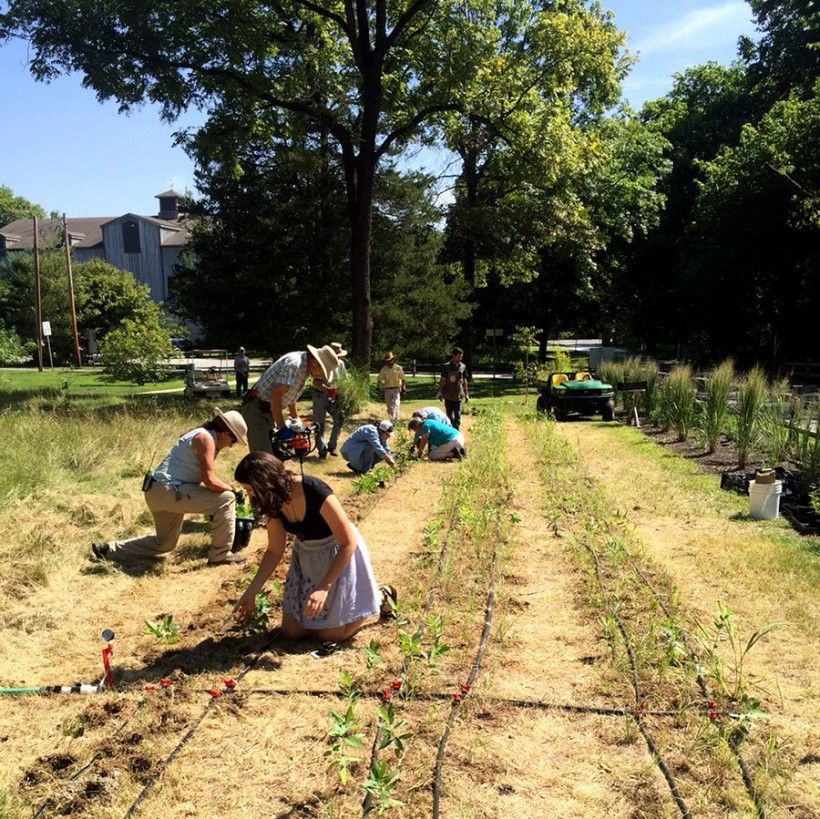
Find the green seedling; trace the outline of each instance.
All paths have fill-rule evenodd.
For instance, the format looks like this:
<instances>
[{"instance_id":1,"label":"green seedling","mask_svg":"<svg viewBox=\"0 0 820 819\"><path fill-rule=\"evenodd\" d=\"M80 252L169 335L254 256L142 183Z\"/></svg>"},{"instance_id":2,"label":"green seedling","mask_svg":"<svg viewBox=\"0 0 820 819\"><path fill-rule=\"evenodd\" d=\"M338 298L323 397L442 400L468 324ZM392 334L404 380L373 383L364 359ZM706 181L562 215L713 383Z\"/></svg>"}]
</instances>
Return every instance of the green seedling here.
<instances>
[{"instance_id":1,"label":"green seedling","mask_svg":"<svg viewBox=\"0 0 820 819\"><path fill-rule=\"evenodd\" d=\"M402 719L397 721L392 703L388 703L378 709L378 721L377 725L378 735L378 749L382 750L391 746L397 759L402 756L405 748L405 741L412 737L412 733L402 733L405 723Z\"/></svg>"},{"instance_id":2,"label":"green seedling","mask_svg":"<svg viewBox=\"0 0 820 819\"><path fill-rule=\"evenodd\" d=\"M377 666L382 665L382 660L379 653L379 643L372 639L369 644L360 649L366 660L367 669L370 670Z\"/></svg>"},{"instance_id":3,"label":"green seedling","mask_svg":"<svg viewBox=\"0 0 820 819\"><path fill-rule=\"evenodd\" d=\"M346 711L342 714L331 709L330 713L332 722L327 736L332 740L331 747L324 752L325 756L330 758L329 767L336 770L341 784L345 785L349 779L351 765L357 761L356 757L349 755L348 750L353 749L360 749L364 747L364 736L358 731L359 723L355 715L353 701L349 701Z\"/></svg>"},{"instance_id":4,"label":"green seedling","mask_svg":"<svg viewBox=\"0 0 820 819\"><path fill-rule=\"evenodd\" d=\"M270 615L273 610L273 606L268 597L268 592L258 592L255 598L254 605L254 610L251 615L244 620L231 627L230 631L239 633L249 636L263 634L268 631L268 622Z\"/></svg>"},{"instance_id":5,"label":"green seedling","mask_svg":"<svg viewBox=\"0 0 820 819\"><path fill-rule=\"evenodd\" d=\"M416 659L422 657L422 646L421 644L422 632L420 628L411 634L404 631L399 631L399 637L400 649L405 659L411 662Z\"/></svg>"},{"instance_id":6,"label":"green seedling","mask_svg":"<svg viewBox=\"0 0 820 819\"><path fill-rule=\"evenodd\" d=\"M374 802L370 809L375 811L379 816L383 815L386 811L404 805L401 801L393 798L392 793L397 783L399 772L390 769L387 762L381 762L374 760L371 766L368 777L363 784L364 789L373 797Z\"/></svg>"},{"instance_id":7,"label":"green seedling","mask_svg":"<svg viewBox=\"0 0 820 819\"><path fill-rule=\"evenodd\" d=\"M340 679L340 691L350 702L354 702L360 697L361 691L358 685L354 680L351 674L346 671L342 671Z\"/></svg>"},{"instance_id":8,"label":"green seedling","mask_svg":"<svg viewBox=\"0 0 820 819\"><path fill-rule=\"evenodd\" d=\"M153 635L160 642L167 645L176 643L179 638L179 634L181 630L181 626L173 622L173 617L169 614L163 614L158 621L145 620L146 633Z\"/></svg>"},{"instance_id":9,"label":"green seedling","mask_svg":"<svg viewBox=\"0 0 820 819\"><path fill-rule=\"evenodd\" d=\"M427 622L427 627L432 639L432 643L428 649L421 652L426 659L428 666L434 667L438 662L439 658L449 651L449 646L441 641L442 621L441 617L437 615L432 615Z\"/></svg>"},{"instance_id":10,"label":"green seedling","mask_svg":"<svg viewBox=\"0 0 820 819\"><path fill-rule=\"evenodd\" d=\"M252 507L248 504L241 504L237 503L235 507L235 514L237 518L254 518L254 511Z\"/></svg>"}]
</instances>

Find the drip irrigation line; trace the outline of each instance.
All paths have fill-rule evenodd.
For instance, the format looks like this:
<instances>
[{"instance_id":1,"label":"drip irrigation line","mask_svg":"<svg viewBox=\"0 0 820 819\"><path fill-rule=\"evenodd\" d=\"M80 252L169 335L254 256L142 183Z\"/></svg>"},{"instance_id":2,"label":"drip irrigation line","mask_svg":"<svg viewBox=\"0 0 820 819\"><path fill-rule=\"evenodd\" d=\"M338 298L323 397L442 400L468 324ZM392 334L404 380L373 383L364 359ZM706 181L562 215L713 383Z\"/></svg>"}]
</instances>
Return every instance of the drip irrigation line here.
<instances>
[{"instance_id":1,"label":"drip irrigation line","mask_svg":"<svg viewBox=\"0 0 820 819\"><path fill-rule=\"evenodd\" d=\"M455 513L455 504L451 500L443 539L427 599L422 615L425 621L434 604L437 597L439 583L443 574L446 555L448 551L449 539L454 529ZM377 725L371 748L368 770L371 770L378 758L380 733ZM373 808L373 795L367 790L362 805L363 816L369 815ZM409 670L412 657L406 656L402 663L398 676L403 678ZM418 628L422 636L427 629L424 622Z\"/></svg>"},{"instance_id":2,"label":"drip irrigation line","mask_svg":"<svg viewBox=\"0 0 820 819\"><path fill-rule=\"evenodd\" d=\"M749 797L755 808L757 819L765 819L765 808L761 797L754 783L745 760L738 745L733 743L727 743L736 759L741 773L741 777ZM696 651L692 647L685 632L681 628L680 633L681 641L696 669L696 679L704 700L708 702L713 699L705 680L700 670L701 666L700 659ZM633 568L660 607L667 619L672 620L672 615L665 602L644 574L634 556L624 548L624 552L627 556Z\"/></svg>"},{"instance_id":3,"label":"drip irrigation line","mask_svg":"<svg viewBox=\"0 0 820 819\"><path fill-rule=\"evenodd\" d=\"M664 776L683 819L691 819L691 814L672 774L662 757L654 741L641 720L641 696L637 670L637 665L624 623L617 611L613 609L612 614L618 626L627 652L636 702L635 721L653 758ZM585 547L593 558L596 576L602 591L606 591L600 568L600 564L597 553L589 544L585 543Z\"/></svg>"},{"instance_id":4,"label":"drip irrigation line","mask_svg":"<svg viewBox=\"0 0 820 819\"><path fill-rule=\"evenodd\" d=\"M478 674L489 637L492 623L494 602L495 595L494 591L497 561L497 546L500 536L499 527L497 517L495 522L496 530L495 546L492 555L490 567L487 598L486 598L484 623L475 658L467 679L467 685L472 686ZM441 775L445 753L449 738L461 700L454 698L448 719L439 742L432 784L433 798L432 815L434 819L439 819L440 813L441 791Z\"/></svg>"}]
</instances>

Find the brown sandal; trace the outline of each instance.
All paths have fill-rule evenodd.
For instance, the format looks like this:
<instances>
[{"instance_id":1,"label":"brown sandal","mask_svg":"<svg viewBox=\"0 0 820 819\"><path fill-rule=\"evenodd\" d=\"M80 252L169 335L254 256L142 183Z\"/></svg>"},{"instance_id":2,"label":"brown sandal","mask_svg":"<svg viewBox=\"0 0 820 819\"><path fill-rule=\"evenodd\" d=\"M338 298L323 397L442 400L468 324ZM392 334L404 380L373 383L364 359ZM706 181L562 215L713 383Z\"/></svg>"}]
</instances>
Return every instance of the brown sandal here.
<instances>
[{"instance_id":1,"label":"brown sandal","mask_svg":"<svg viewBox=\"0 0 820 819\"><path fill-rule=\"evenodd\" d=\"M385 585L378 588L381 596L380 613L380 617L385 618L395 617L395 609L397 602L397 590L391 585Z\"/></svg>"}]
</instances>

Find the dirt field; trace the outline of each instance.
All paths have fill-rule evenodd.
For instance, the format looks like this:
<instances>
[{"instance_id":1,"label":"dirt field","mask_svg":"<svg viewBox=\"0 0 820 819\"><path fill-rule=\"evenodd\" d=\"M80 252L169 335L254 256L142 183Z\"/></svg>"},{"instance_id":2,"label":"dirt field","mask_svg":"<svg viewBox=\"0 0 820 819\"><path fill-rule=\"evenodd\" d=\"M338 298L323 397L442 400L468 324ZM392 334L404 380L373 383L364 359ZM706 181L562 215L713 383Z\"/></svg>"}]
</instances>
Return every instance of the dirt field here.
<instances>
[{"instance_id":1,"label":"dirt field","mask_svg":"<svg viewBox=\"0 0 820 819\"><path fill-rule=\"evenodd\" d=\"M326 479L357 517L379 580L399 588L398 618L368 625L343 650L319 660L308 643L287 644L273 632L251 637L229 631L229 611L248 580L246 567L204 567L208 532L194 519L166 565L138 573L88 561L90 539L146 529L148 521L133 475L69 495L49 489L50 525L64 534L42 582L19 583L1 615L0 686L96 683L101 675L101 628L114 629L117 690L100 694L0 697L0 816L351 817L370 811L405 817L810 817L820 815L819 539L800 538L781 522L749 522L742 498L717 490L718 480L630 429L597 423L554 424L521 415L521 403L500 403L465 421L470 456L460 465L419 461L375 493L357 494L341 459L307 460L305 470ZM183 629L175 645L161 645L144 626L166 613ZM31 539L38 525L23 497L9 507ZM251 566L265 548L262 531L257 529L246 552ZM226 477L241 453L232 453L218 469ZM741 657L751 634L775 624ZM273 586L273 626L279 619L279 588ZM730 612L715 629L720 603ZM351 741L334 751L333 734Z\"/></svg>"}]
</instances>

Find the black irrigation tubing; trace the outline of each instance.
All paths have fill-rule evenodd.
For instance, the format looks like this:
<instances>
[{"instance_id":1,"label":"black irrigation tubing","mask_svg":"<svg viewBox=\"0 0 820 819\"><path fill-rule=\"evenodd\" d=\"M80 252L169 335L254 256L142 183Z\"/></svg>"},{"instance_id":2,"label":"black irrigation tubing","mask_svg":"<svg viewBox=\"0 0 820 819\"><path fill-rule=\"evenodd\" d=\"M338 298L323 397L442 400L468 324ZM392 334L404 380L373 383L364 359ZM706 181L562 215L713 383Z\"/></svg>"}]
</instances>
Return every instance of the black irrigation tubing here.
<instances>
[{"instance_id":1,"label":"black irrigation tubing","mask_svg":"<svg viewBox=\"0 0 820 819\"><path fill-rule=\"evenodd\" d=\"M748 796L753 802L758 819L765 819L766 815L763 800L754 784L750 772L738 744L728 743L731 750L737 761ZM687 652L694 663L697 670L696 679L704 700L712 702L712 696L700 670L700 658L692 647L685 633L681 629L681 640ZM628 550L624 549L624 551L637 574L648 589L668 619L672 620L672 615L666 604L640 568L635 558Z\"/></svg>"},{"instance_id":2,"label":"black irrigation tubing","mask_svg":"<svg viewBox=\"0 0 820 819\"><path fill-rule=\"evenodd\" d=\"M99 759L102 755L102 751L97 751L89 760L69 777L67 781L75 781ZM54 806L54 800L49 797L46 801L42 803L32 815L32 819L38 819L45 814L45 812ZM117 736L131 721L140 709L141 705L139 703L134 710L120 725L111 735L113 737Z\"/></svg>"},{"instance_id":3,"label":"black irrigation tubing","mask_svg":"<svg viewBox=\"0 0 820 819\"><path fill-rule=\"evenodd\" d=\"M492 622L494 602L494 591L497 557L497 544L493 551L490 568L487 598L486 599L484 624L473 664L467 679L467 684L472 686L478 674L489 637ZM440 813L441 789L441 775L445 753L449 738L461 700L454 699L438 748L432 784L433 800L432 813L433 819L439 819ZM496 545L500 535L497 518L496 520Z\"/></svg>"},{"instance_id":4,"label":"black irrigation tubing","mask_svg":"<svg viewBox=\"0 0 820 819\"><path fill-rule=\"evenodd\" d=\"M452 532L455 518L455 504L451 504L446 527L438 559L425 606L422 615L423 619L430 612L435 602L438 591L438 584L443 573L445 559L448 549L449 539ZM378 757L379 731L377 727L372 744L368 770L372 767ZM372 794L368 791L365 796L362 805L363 816L367 816L372 810ZM406 656L399 671L399 676L403 677L407 672L410 666L411 658ZM423 634L425 628L422 623L421 629Z\"/></svg>"},{"instance_id":5,"label":"black irrigation tubing","mask_svg":"<svg viewBox=\"0 0 820 819\"><path fill-rule=\"evenodd\" d=\"M691 814L681 794L676 781L661 755L648 731L643 723L640 712L641 700L640 687L637 672L637 666L625 626L617 611L613 610L612 615L615 619L625 645L629 661L636 704L635 721L655 761L665 778L682 817L686 819L691 819ZM597 580L603 592L605 589L605 585L602 577L598 555L592 547L585 543L585 547L593 558Z\"/></svg>"}]
</instances>

